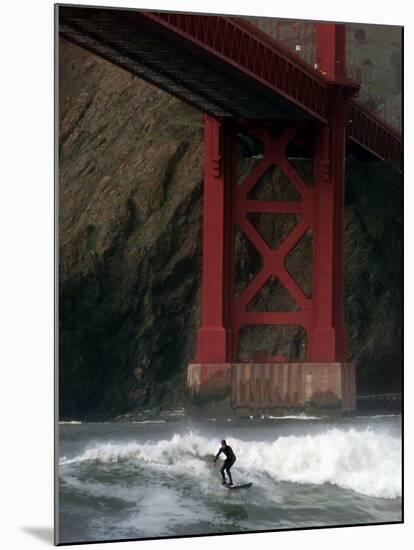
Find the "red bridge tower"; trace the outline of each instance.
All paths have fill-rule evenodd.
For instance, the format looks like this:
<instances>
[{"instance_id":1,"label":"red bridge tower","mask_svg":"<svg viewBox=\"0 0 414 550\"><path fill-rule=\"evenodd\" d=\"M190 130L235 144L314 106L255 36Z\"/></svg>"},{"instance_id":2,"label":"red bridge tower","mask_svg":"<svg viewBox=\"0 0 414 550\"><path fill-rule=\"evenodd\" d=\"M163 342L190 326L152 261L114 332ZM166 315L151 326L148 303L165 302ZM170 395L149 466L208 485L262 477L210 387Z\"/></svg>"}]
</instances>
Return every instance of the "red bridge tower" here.
<instances>
[{"instance_id":1,"label":"red bridge tower","mask_svg":"<svg viewBox=\"0 0 414 550\"><path fill-rule=\"evenodd\" d=\"M317 67L331 84L327 107L328 124L315 123L313 143L314 173L312 187L308 186L287 157L287 147L300 129L297 121L287 121L279 132L272 131L271 121L242 121L229 118L217 119L205 114L205 141L203 247L202 321L197 336L196 361L189 366L187 383L191 402L195 408L232 408L237 411L259 409L319 407L354 410L356 397L354 364L348 361L343 309L344 271L344 181L346 128L349 99L355 93L355 86L346 77L346 47L345 24L316 24L316 53ZM260 362L244 363L239 361L239 330L246 325L300 325L306 330L308 343L305 361L291 363L265 357ZM235 229L238 225L263 258L263 268L239 296L235 298ZM271 249L248 219L248 213L297 214L301 220L275 251ZM309 228L313 235L312 294L309 298L285 267L285 259ZM249 200L248 195L255 185L273 166L277 166L287 177L300 196L298 201L273 201ZM248 305L271 276L277 277L299 307L298 311L280 312L248 312ZM240 184L236 184L236 128L244 128L265 146L263 158Z\"/></svg>"}]
</instances>

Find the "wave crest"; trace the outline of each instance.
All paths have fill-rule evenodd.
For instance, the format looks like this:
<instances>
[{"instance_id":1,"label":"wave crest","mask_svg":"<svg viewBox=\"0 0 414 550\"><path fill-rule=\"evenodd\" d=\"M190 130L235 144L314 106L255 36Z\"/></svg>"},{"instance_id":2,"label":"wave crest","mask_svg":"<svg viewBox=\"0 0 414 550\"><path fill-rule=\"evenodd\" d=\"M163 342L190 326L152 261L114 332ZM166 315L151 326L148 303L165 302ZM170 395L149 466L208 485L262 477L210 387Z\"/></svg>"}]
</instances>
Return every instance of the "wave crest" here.
<instances>
[{"instance_id":1,"label":"wave crest","mask_svg":"<svg viewBox=\"0 0 414 550\"><path fill-rule=\"evenodd\" d=\"M397 498L401 496L401 443L397 438L370 430L352 430L332 429L324 433L299 436L282 436L272 441L245 441L233 438L229 440L237 456L236 468L254 478L258 484L263 483L263 474L276 481L320 485L326 483L353 490L365 495L384 498ZM155 442L139 443L135 442L98 444L88 449L82 454L70 459L62 458L60 462L61 466L78 464L91 461L109 464L123 462L143 463L147 466L167 468L171 472L184 473L198 478L208 476L210 471L207 466L217 450L217 441L191 433L181 435L175 434L171 439Z\"/></svg>"}]
</instances>

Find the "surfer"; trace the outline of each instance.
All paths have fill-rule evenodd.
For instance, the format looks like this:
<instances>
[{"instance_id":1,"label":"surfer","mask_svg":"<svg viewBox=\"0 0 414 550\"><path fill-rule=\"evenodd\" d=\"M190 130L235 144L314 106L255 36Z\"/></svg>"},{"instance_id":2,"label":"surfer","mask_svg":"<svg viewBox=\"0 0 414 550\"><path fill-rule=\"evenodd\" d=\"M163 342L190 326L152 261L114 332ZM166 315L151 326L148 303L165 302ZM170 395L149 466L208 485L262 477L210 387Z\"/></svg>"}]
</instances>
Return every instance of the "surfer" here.
<instances>
[{"instance_id":1,"label":"surfer","mask_svg":"<svg viewBox=\"0 0 414 550\"><path fill-rule=\"evenodd\" d=\"M236 457L231 447L227 444L225 440L221 440L221 446L213 461L215 463L220 454L223 453L225 454L226 458L220 470L223 479L222 484L227 485L225 475L226 471L229 478L229 482L228 485L231 486L233 485L232 477L231 476L230 469L234 464L236 460Z\"/></svg>"}]
</instances>

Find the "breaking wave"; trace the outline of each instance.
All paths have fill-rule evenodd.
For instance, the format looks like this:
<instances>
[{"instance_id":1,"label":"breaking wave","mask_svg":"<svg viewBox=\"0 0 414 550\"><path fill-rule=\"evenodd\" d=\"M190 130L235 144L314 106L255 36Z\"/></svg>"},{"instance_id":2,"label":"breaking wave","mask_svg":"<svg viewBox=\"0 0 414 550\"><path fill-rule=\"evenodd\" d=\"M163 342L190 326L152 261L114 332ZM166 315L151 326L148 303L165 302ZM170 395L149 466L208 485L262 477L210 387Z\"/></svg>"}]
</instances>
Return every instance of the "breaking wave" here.
<instances>
[{"instance_id":1,"label":"breaking wave","mask_svg":"<svg viewBox=\"0 0 414 550\"><path fill-rule=\"evenodd\" d=\"M401 444L398 439L387 434L369 430L352 430L332 429L324 433L298 436L282 436L272 441L245 441L234 438L228 440L237 455L236 469L240 472L247 474L258 485L267 484L269 478L276 482L282 481L303 484L321 485L327 483L355 491L368 496L383 498L398 498L401 494ZM137 466L151 467L165 469L171 474L182 474L200 478L213 475L210 461L217 449L217 441L190 432L184 435L174 435L171 439L144 443L131 442L98 444L85 450L83 454L70 458L63 457L60 462L61 467L78 465L82 463L95 462L104 464L131 463Z\"/></svg>"}]
</instances>

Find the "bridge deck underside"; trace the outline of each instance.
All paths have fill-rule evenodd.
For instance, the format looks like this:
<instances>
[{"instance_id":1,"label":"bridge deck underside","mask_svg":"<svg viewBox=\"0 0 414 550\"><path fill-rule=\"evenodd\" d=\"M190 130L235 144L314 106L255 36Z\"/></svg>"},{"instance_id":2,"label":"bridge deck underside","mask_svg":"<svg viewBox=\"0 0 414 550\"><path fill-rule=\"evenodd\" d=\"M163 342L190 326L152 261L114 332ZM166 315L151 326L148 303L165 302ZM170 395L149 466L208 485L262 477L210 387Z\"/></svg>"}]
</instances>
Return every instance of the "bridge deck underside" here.
<instances>
[{"instance_id":1,"label":"bridge deck underside","mask_svg":"<svg viewBox=\"0 0 414 550\"><path fill-rule=\"evenodd\" d=\"M326 122L301 108L295 103L218 56L210 48L198 46L137 10L59 6L59 31L61 36L147 81L212 116L242 119L259 119L281 124L285 121L298 121L309 127L315 122ZM347 151L356 157L365 160L388 160L400 164L402 156L401 135L355 101L351 100L349 116ZM312 143L308 138L307 143L302 142L295 154L312 157Z\"/></svg>"},{"instance_id":2,"label":"bridge deck underside","mask_svg":"<svg viewBox=\"0 0 414 550\"><path fill-rule=\"evenodd\" d=\"M65 7L60 9L60 35L67 39L114 63L213 116L228 117L285 120L312 120L310 115L263 85L244 74L235 67L216 58L210 53L152 22L139 12L90 9Z\"/></svg>"}]
</instances>

